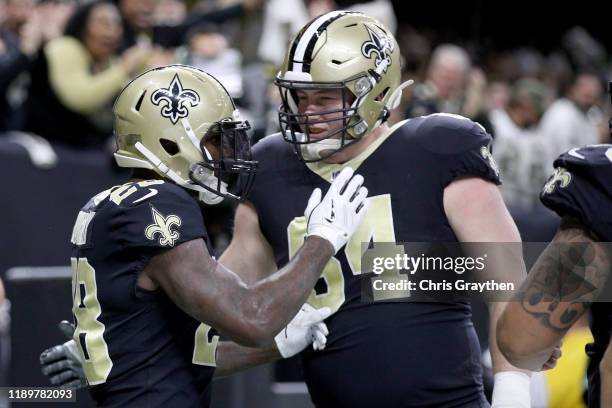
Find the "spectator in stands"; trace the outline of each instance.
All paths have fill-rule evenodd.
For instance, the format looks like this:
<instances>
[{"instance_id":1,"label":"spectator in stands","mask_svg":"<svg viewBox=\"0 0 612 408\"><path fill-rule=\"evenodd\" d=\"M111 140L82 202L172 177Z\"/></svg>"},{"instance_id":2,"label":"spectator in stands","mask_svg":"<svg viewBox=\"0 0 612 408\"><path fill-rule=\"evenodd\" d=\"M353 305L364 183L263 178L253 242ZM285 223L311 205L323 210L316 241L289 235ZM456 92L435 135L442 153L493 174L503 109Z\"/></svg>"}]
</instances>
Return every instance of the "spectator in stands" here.
<instances>
[{"instance_id":1,"label":"spectator in stands","mask_svg":"<svg viewBox=\"0 0 612 408\"><path fill-rule=\"evenodd\" d=\"M511 91L511 87L509 83L505 81L501 80L493 80L488 83L486 94L486 106L487 110L491 111L501 109L505 109L509 103Z\"/></svg>"},{"instance_id":2,"label":"spectator in stands","mask_svg":"<svg viewBox=\"0 0 612 408\"><path fill-rule=\"evenodd\" d=\"M179 58L179 62L196 67L203 70L217 78L226 88L228 92L239 106L242 106L240 99L243 95L242 76L242 54L236 49L230 47L228 40L221 27L214 23L204 23L191 29L187 35L186 42L186 46L182 49L183 55Z\"/></svg>"},{"instance_id":3,"label":"spectator in stands","mask_svg":"<svg viewBox=\"0 0 612 408\"><path fill-rule=\"evenodd\" d=\"M4 131L19 128L24 118L21 109L29 79L28 72L41 46L47 41L59 35L67 18L72 9L72 2L56 3L47 2L36 6L33 0L6 0L5 20L0 28L0 131Z\"/></svg>"},{"instance_id":4,"label":"spectator in stands","mask_svg":"<svg viewBox=\"0 0 612 408\"><path fill-rule=\"evenodd\" d=\"M407 117L421 116L437 112L460 113L462 104L463 92L471 66L471 61L469 56L463 48L450 44L442 44L433 51L427 71L425 81L414 86L412 97L407 108Z\"/></svg>"},{"instance_id":5,"label":"spectator in stands","mask_svg":"<svg viewBox=\"0 0 612 408\"><path fill-rule=\"evenodd\" d=\"M543 113L547 107L549 99L547 89L541 81L530 78L525 78L518 81L512 86L506 108L492 110L489 115L495 134L493 153L503 176L503 184L501 189L505 202L509 207L527 209L533 208L539 202L539 193L549 174L548 157L542 137L537 126Z\"/></svg>"},{"instance_id":6,"label":"spectator in stands","mask_svg":"<svg viewBox=\"0 0 612 408\"><path fill-rule=\"evenodd\" d=\"M112 133L112 102L127 80L146 66L149 49L142 46L134 47L126 51L119 57L117 53L122 34L120 15L115 5L108 0L101 0L88 3L76 10L66 26L65 35L50 42L45 46L44 51L36 62L32 72L32 82L27 103L27 114L25 130L39 135L51 141L60 142L82 147L89 146L98 146L104 143Z\"/></svg>"},{"instance_id":7,"label":"spectator in stands","mask_svg":"<svg viewBox=\"0 0 612 408\"><path fill-rule=\"evenodd\" d=\"M509 100L505 109L495 110L490 113L491 119L496 129L502 132L506 135L513 136L524 135L527 131L532 130L538 123L548 104L548 99L547 90L545 86L541 81L530 78L519 79L512 87Z\"/></svg>"},{"instance_id":8,"label":"spectator in stands","mask_svg":"<svg viewBox=\"0 0 612 408\"><path fill-rule=\"evenodd\" d=\"M178 25L187 17L187 6L185 2L181 0L158 0L155 7L153 19L154 21L154 25Z\"/></svg>"},{"instance_id":9,"label":"spectator in stands","mask_svg":"<svg viewBox=\"0 0 612 408\"><path fill-rule=\"evenodd\" d=\"M406 111L406 117L412 117L421 116L441 112L463 115L480 123L486 128L488 132L492 134L492 128L484 111L486 80L484 74L480 69L472 67L471 60L468 54L463 48L453 44L441 44L435 48L432 54L424 82L416 85L412 91L412 95L407 104Z\"/></svg>"},{"instance_id":10,"label":"spectator in stands","mask_svg":"<svg viewBox=\"0 0 612 408\"><path fill-rule=\"evenodd\" d=\"M123 35L121 49L126 49L141 41L149 42L164 48L174 48L182 45L185 37L190 29L204 22L221 22L244 15L245 13L257 10L261 7L262 0L243 0L233 5L210 12L192 12L182 23L175 25L155 25L155 14L156 0L117 0L123 19L124 34Z\"/></svg>"},{"instance_id":11,"label":"spectator in stands","mask_svg":"<svg viewBox=\"0 0 612 408\"><path fill-rule=\"evenodd\" d=\"M0 100L0 130L5 131L14 127L13 103L9 102L8 90L11 84L23 73L28 71L32 60L43 41L41 24L31 24L29 30L22 30L32 13L34 6L34 0L7 0L6 5L6 18L0 29L0 92L2 96Z\"/></svg>"},{"instance_id":12,"label":"spectator in stands","mask_svg":"<svg viewBox=\"0 0 612 408\"><path fill-rule=\"evenodd\" d=\"M11 33L17 38L21 28L28 20L34 8L35 4L35 0L5 0L4 19L2 25L2 29L7 32Z\"/></svg>"},{"instance_id":13,"label":"spectator in stands","mask_svg":"<svg viewBox=\"0 0 612 408\"><path fill-rule=\"evenodd\" d=\"M565 96L555 101L543 116L541 125L543 134L546 138L547 147L550 153L551 157L555 157L571 148L600 142L600 134L598 130L598 122L603 120L597 105L601 102L602 94L602 83L596 75L584 72L576 75Z\"/></svg>"}]
</instances>

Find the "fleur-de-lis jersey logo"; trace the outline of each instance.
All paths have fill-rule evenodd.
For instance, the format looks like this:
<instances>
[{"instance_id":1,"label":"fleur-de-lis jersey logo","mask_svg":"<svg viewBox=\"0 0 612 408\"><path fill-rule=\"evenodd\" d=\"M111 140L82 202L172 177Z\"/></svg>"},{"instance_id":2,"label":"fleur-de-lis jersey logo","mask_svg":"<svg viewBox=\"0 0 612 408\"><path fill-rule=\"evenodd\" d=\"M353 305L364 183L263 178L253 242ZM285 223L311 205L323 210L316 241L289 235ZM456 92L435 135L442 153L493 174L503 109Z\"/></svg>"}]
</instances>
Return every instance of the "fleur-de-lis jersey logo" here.
<instances>
[{"instance_id":1,"label":"fleur-de-lis jersey logo","mask_svg":"<svg viewBox=\"0 0 612 408\"><path fill-rule=\"evenodd\" d=\"M499 177L500 175L500 170L488 147L486 146L482 146L480 150L480 153L483 158L488 161L489 165L493 171L494 171L496 176Z\"/></svg>"},{"instance_id":2,"label":"fleur-de-lis jersey logo","mask_svg":"<svg viewBox=\"0 0 612 408\"><path fill-rule=\"evenodd\" d=\"M146 227L145 232L145 236L150 240L155 240L155 236L159 234L159 244L163 246L174 246L175 241L180 237L178 230L171 229L175 226L180 228L181 222L181 218L175 215L169 215L168 217L164 217L155 207L151 206L153 219L154 223Z\"/></svg>"},{"instance_id":3,"label":"fleur-de-lis jersey logo","mask_svg":"<svg viewBox=\"0 0 612 408\"><path fill-rule=\"evenodd\" d=\"M555 190L556 184L563 188L567 187L570 183L572 179L571 173L566 169L562 167L557 167L551 176L546 183L543 188L543 194L549 194Z\"/></svg>"},{"instance_id":4,"label":"fleur-de-lis jersey logo","mask_svg":"<svg viewBox=\"0 0 612 408\"><path fill-rule=\"evenodd\" d=\"M177 123L179 119L187 117L189 113L186 105L192 107L196 107L200 102L200 97L193 89L184 89L182 84L177 74L175 74L168 88L161 88L152 93L151 98L152 103L157 106L163 104L161 111L161 115L166 118L170 119L173 124Z\"/></svg>"},{"instance_id":5,"label":"fleur-de-lis jersey logo","mask_svg":"<svg viewBox=\"0 0 612 408\"><path fill-rule=\"evenodd\" d=\"M361 52L365 57L371 59L374 55L375 59L374 61L376 68L385 61L387 62L383 71L385 73L392 62L391 55L394 48L394 43L386 35L380 36L372 29L366 25L366 28L370 37L370 41L367 41L362 44Z\"/></svg>"}]
</instances>

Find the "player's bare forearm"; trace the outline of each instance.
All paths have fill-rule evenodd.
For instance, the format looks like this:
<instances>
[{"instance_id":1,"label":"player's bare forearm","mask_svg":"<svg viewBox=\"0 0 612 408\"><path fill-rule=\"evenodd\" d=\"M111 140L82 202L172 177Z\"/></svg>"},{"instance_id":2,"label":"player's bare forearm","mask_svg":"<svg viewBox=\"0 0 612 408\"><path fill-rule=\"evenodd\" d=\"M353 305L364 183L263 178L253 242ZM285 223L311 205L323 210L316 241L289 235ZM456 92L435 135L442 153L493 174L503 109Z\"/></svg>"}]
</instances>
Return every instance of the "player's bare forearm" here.
<instances>
[{"instance_id":1,"label":"player's bare forearm","mask_svg":"<svg viewBox=\"0 0 612 408\"><path fill-rule=\"evenodd\" d=\"M280 330L285 327L305 301L320 275L322 270L333 254L333 246L325 239L314 236L306 238L303 246L289 264L280 271L248 287L237 275L209 257L204 241L199 239L186 242L153 258L145 268L146 275L163 288L164 292L180 307L196 319L213 327L242 345L255 347L267 345Z\"/></svg>"},{"instance_id":2,"label":"player's bare forearm","mask_svg":"<svg viewBox=\"0 0 612 408\"><path fill-rule=\"evenodd\" d=\"M590 232L574 219L564 218L559 230L551 243L541 255L518 292L503 313L497 332L500 349L513 364L524 368L539 369L548 359L553 350L571 326L585 313L601 291L608 277L609 263L606 247L591 236Z\"/></svg>"},{"instance_id":3,"label":"player's bare forearm","mask_svg":"<svg viewBox=\"0 0 612 408\"><path fill-rule=\"evenodd\" d=\"M489 347L491 355L493 371L495 373L506 371L520 371L530 375L532 371L519 368L510 363L500 350L497 341L497 326L506 304L505 302L488 302L490 324L489 325Z\"/></svg>"},{"instance_id":4,"label":"player's bare forearm","mask_svg":"<svg viewBox=\"0 0 612 408\"><path fill-rule=\"evenodd\" d=\"M284 267L269 277L248 287L247 295L241 300L240 305L247 315L257 322L259 336L264 342L270 340L288 324L299 308L305 302L326 264L330 259L334 251L332 245L325 239L315 236L306 237L304 244L293 259Z\"/></svg>"},{"instance_id":5,"label":"player's bare forearm","mask_svg":"<svg viewBox=\"0 0 612 408\"><path fill-rule=\"evenodd\" d=\"M277 360L282 358L273 342L269 346L256 348L242 346L233 342L227 341L218 342L216 362L217 366L214 375L215 379L220 378L263 364Z\"/></svg>"},{"instance_id":6,"label":"player's bare forearm","mask_svg":"<svg viewBox=\"0 0 612 408\"><path fill-rule=\"evenodd\" d=\"M494 247L489 247L486 252L489 256L488 263L491 267L484 270L482 274L476 274L480 280L495 279L514 283L516 288L520 286L526 278L525 266L522 256L522 247L520 242L499 244ZM493 372L497 373L505 371L521 371L530 375L530 371L521 369L510 363L500 350L497 341L497 327L501 316L507 304L500 299L501 294L494 294L486 297L489 314L489 346L491 355Z\"/></svg>"}]
</instances>

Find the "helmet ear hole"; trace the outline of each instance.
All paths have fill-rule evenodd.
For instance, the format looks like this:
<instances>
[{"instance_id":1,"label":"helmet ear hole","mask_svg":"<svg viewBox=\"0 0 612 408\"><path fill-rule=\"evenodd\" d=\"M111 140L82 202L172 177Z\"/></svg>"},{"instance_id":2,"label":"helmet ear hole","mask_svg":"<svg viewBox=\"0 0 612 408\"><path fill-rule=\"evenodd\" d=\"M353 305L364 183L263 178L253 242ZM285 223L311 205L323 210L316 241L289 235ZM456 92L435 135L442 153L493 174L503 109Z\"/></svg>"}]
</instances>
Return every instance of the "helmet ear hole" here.
<instances>
[{"instance_id":1,"label":"helmet ear hole","mask_svg":"<svg viewBox=\"0 0 612 408\"><path fill-rule=\"evenodd\" d=\"M135 110L138 112L140 111L142 104L142 103L147 92L146 88L142 93L137 102L135 106Z\"/></svg>"},{"instance_id":2,"label":"helmet ear hole","mask_svg":"<svg viewBox=\"0 0 612 408\"><path fill-rule=\"evenodd\" d=\"M162 147L170 156L174 156L180 152L180 150L176 142L166 139L159 139L159 142Z\"/></svg>"},{"instance_id":3,"label":"helmet ear hole","mask_svg":"<svg viewBox=\"0 0 612 408\"><path fill-rule=\"evenodd\" d=\"M388 92L390 88L388 87L385 88L385 89L376 96L375 101L379 102L383 100Z\"/></svg>"}]
</instances>

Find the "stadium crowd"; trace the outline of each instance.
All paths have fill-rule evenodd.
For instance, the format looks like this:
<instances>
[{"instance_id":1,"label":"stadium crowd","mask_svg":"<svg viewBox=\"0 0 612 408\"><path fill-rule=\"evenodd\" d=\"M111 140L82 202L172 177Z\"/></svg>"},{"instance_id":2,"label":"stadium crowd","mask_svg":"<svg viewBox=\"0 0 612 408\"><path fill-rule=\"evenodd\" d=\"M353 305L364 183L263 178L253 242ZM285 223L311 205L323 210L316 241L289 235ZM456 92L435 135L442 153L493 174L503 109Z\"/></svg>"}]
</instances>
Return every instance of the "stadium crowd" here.
<instances>
[{"instance_id":1,"label":"stadium crowd","mask_svg":"<svg viewBox=\"0 0 612 408\"><path fill-rule=\"evenodd\" d=\"M437 112L459 114L480 122L494 138L494 155L504 175L503 193L508 205L519 210L529 210L538 206L538 193L549 172L552 159L570 147L607 141L607 106L603 102L604 81L609 68L604 47L583 28L576 27L566 32L557 49L547 54L534 48L526 47L500 51L460 38L454 43L439 43L434 31L418 30L406 24L398 26L392 3L383 0L370 2L315 0L277 1L248 0L183 2L178 0L58 1L8 0L2 2L0 38L0 130L5 134L77 147L112 150L112 104L115 96L127 81L149 68L174 63L188 64L203 69L221 80L251 122L255 140L278 130L275 111L280 101L271 80L284 56L284 46L299 27L310 18L339 7L366 12L380 20L396 34L404 59L403 76L417 82L404 92L401 108L396 111L390 122Z\"/></svg>"}]
</instances>

